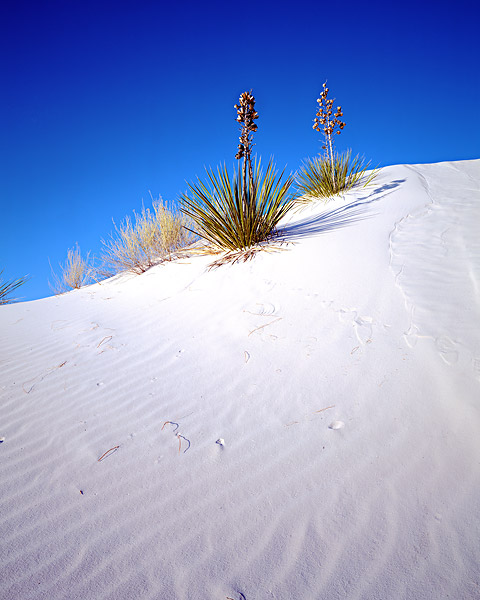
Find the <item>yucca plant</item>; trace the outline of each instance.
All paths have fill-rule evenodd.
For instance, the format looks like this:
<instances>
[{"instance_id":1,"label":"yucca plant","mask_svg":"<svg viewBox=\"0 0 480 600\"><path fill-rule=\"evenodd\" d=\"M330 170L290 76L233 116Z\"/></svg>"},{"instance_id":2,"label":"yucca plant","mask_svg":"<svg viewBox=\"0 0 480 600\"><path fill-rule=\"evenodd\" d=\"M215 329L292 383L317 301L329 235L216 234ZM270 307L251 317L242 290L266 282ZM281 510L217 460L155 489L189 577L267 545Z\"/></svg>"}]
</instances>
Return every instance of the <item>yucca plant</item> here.
<instances>
[{"instance_id":1,"label":"yucca plant","mask_svg":"<svg viewBox=\"0 0 480 600\"><path fill-rule=\"evenodd\" d=\"M296 181L297 189L301 197L298 201L307 201L313 198L327 198L360 184L368 185L378 173L378 169L374 169L367 177L367 172L370 166L370 162L366 163L363 157L356 156L352 159L350 150L342 154L335 153L333 135L340 135L346 125L340 118L343 114L342 107L338 105L335 114L333 110L334 99L328 99L329 89L325 82L320 96L317 100L318 107L314 121L313 129L324 134L324 143L322 147L324 155L311 159L307 159L297 173Z\"/></svg>"},{"instance_id":2,"label":"yucca plant","mask_svg":"<svg viewBox=\"0 0 480 600\"><path fill-rule=\"evenodd\" d=\"M244 177L242 171L234 169L232 179L225 165L218 168L217 174L212 170L207 170L209 184L205 184L199 179L196 184L189 184L190 192L182 195L181 199L183 212L192 218L196 226L195 233L205 240L216 250L242 250L267 240L272 237L279 222L291 206L292 196L288 193L294 179L290 176L282 183L283 171L278 178L274 165L270 161L264 176L260 162L255 160L252 166L252 174Z\"/></svg>"},{"instance_id":3,"label":"yucca plant","mask_svg":"<svg viewBox=\"0 0 480 600\"><path fill-rule=\"evenodd\" d=\"M29 277L27 276L21 277L11 281L4 282L2 279L3 269L0 273L0 305L12 303L18 301L18 298L12 298L11 295L15 290L28 281Z\"/></svg>"},{"instance_id":4,"label":"yucca plant","mask_svg":"<svg viewBox=\"0 0 480 600\"><path fill-rule=\"evenodd\" d=\"M216 170L206 169L208 181L205 183L199 178L197 183L188 183L189 190L181 196L182 211L192 219L196 227L194 232L206 241L213 251L226 251L245 250L270 239L274 236L279 222L291 207L293 198L289 191L294 180L291 175L282 183L283 170L279 177L271 160L264 175L261 166L261 159L252 159L253 133L258 129L255 121L258 117L255 107L255 99L251 92L243 92L236 107L237 113L237 120L241 125L240 143L235 158L244 160L242 168L234 169L232 178L225 164Z\"/></svg>"},{"instance_id":5,"label":"yucca plant","mask_svg":"<svg viewBox=\"0 0 480 600\"><path fill-rule=\"evenodd\" d=\"M378 173L378 169L373 169L370 174L366 174L371 164L365 163L365 159L357 155L352 159L350 150L342 154L334 153L333 158L333 166L328 157L321 156L306 160L297 173L296 184L299 196L297 202L307 202L316 198L329 198L337 194L341 191L346 191L360 184L364 187L370 183Z\"/></svg>"}]
</instances>

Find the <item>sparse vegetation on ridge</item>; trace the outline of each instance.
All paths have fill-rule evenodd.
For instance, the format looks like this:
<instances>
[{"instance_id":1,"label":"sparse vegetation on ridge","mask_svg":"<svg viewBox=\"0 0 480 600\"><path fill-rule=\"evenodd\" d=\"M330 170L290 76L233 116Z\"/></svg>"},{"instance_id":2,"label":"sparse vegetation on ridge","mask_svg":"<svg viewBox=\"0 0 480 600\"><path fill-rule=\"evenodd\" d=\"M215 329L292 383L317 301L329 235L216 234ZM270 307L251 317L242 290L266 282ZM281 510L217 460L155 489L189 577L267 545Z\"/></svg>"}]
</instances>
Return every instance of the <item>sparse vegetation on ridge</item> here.
<instances>
[{"instance_id":1,"label":"sparse vegetation on ridge","mask_svg":"<svg viewBox=\"0 0 480 600\"><path fill-rule=\"evenodd\" d=\"M16 298L12 298L11 295L14 291L24 284L29 280L28 276L21 277L10 281L3 281L2 277L3 269L0 273L0 305L16 302L20 299Z\"/></svg>"},{"instance_id":2,"label":"sparse vegetation on ridge","mask_svg":"<svg viewBox=\"0 0 480 600\"><path fill-rule=\"evenodd\" d=\"M324 134L323 155L305 161L295 176L291 175L283 180L284 170L279 175L272 160L262 169L261 158L252 157L253 135L257 130L258 113L255 108L255 99L251 91L242 93L234 107L237 113L236 120L240 125L239 143L235 159L244 161L230 176L225 164L215 170L206 168L207 180L188 184L188 190L180 196L180 212L168 207L160 198L152 201L152 210L143 206L140 214L133 211L134 218L127 217L117 226L114 222L114 231L107 240L103 239L99 267L95 268L89 254L83 260L79 247L69 249L66 262L60 265L60 275L53 274L54 282L49 286L58 294L125 271L141 274L154 265L175 258L179 252L200 237L206 242L206 251L214 253L224 252L225 256L214 264L248 258L275 239L280 221L295 204L318 198L328 198L361 184L366 185L378 174L378 168L368 172L370 164L357 155L352 159L350 150L340 154L335 151L333 136L340 134L346 125L340 118L343 114L341 105L333 112L334 99L328 99L329 89L325 82L319 98L313 129ZM25 282L25 277L9 284L8 292ZM291 191L294 181L297 193L296 198ZM4 294L4 285L0 290L0 305Z\"/></svg>"},{"instance_id":3,"label":"sparse vegetation on ridge","mask_svg":"<svg viewBox=\"0 0 480 600\"><path fill-rule=\"evenodd\" d=\"M212 252L245 250L274 238L278 223L291 207L293 198L289 191L294 180L291 175L282 183L283 171L278 177L274 164L270 161L264 174L261 167L261 159L252 159L253 133L258 129L255 121L258 117L255 107L255 99L251 92L243 92L235 106L241 133L236 159L243 159L242 169L234 169L232 178L225 165L218 168L217 173L206 168L208 181L188 184L189 190L181 196L181 207L183 212L193 220L196 234L205 240Z\"/></svg>"},{"instance_id":4,"label":"sparse vegetation on ridge","mask_svg":"<svg viewBox=\"0 0 480 600\"><path fill-rule=\"evenodd\" d=\"M378 169L374 169L367 175L371 162L366 163L364 158L357 155L352 159L350 150L342 154L335 153L333 135L340 135L346 124L339 118L343 116L342 106L337 106L336 113L333 113L334 99L328 99L329 89L325 82L320 96L317 100L318 108L314 122L313 129L324 134L324 143L322 147L324 154L312 159L307 159L298 171L296 179L296 186L300 196L299 201L307 201L317 198L328 198L361 184L366 187L378 173Z\"/></svg>"}]
</instances>

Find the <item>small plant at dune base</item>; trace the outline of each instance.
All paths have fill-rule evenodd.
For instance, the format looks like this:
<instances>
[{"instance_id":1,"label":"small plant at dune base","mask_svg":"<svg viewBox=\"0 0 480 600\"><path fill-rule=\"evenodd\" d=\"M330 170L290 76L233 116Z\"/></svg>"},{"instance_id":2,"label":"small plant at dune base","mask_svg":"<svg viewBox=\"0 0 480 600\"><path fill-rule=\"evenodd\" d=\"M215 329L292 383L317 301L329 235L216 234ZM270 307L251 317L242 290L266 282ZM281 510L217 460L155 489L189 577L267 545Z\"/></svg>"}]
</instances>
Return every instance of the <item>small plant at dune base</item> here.
<instances>
[{"instance_id":1,"label":"small plant at dune base","mask_svg":"<svg viewBox=\"0 0 480 600\"><path fill-rule=\"evenodd\" d=\"M240 126L240 141L235 159L244 161L241 169L234 169L232 178L225 165L218 168L216 173L212 170L207 169L208 182L204 183L199 179L197 183L188 184L189 190L181 196L181 210L193 220L196 234L207 242L209 250L213 252L226 252L244 251L274 238L279 222L292 205L292 197L289 191L294 179L290 176L282 183L283 172L278 176L271 160L268 164L264 174L261 165L261 159L252 159L253 133L258 130L255 121L258 117L255 107L255 99L251 92L243 92L235 106L237 113L236 119Z\"/></svg>"},{"instance_id":2,"label":"small plant at dune base","mask_svg":"<svg viewBox=\"0 0 480 600\"><path fill-rule=\"evenodd\" d=\"M143 207L140 215L134 211L134 222L128 216L118 227L114 222L115 230L108 241L102 240L103 250L101 257L103 264L101 271L103 276L108 276L124 271L130 271L140 274L156 264L169 260L181 249L193 242L194 238L187 226L189 222L186 217L170 209L160 199L152 201L153 210Z\"/></svg>"},{"instance_id":3,"label":"small plant at dune base","mask_svg":"<svg viewBox=\"0 0 480 600\"><path fill-rule=\"evenodd\" d=\"M328 99L329 89L325 82L320 96L317 100L318 108L314 122L313 129L324 134L324 143L322 147L324 155L311 159L307 159L297 174L296 182L298 191L302 197L299 201L303 201L318 197L327 198L337 194L342 191L346 191L361 183L368 185L378 173L377 169L373 170L368 177L366 173L371 164L357 155L352 159L350 150L342 154L335 153L333 135L339 135L347 124L340 119L343 115L342 107L338 105L335 114L333 109L334 99Z\"/></svg>"},{"instance_id":4,"label":"small plant at dune base","mask_svg":"<svg viewBox=\"0 0 480 600\"><path fill-rule=\"evenodd\" d=\"M12 298L11 295L14 291L27 282L29 278L28 276L21 277L14 280L5 282L2 278L3 270L0 273L0 305L16 302L20 299L16 298Z\"/></svg>"},{"instance_id":5,"label":"small plant at dune base","mask_svg":"<svg viewBox=\"0 0 480 600\"><path fill-rule=\"evenodd\" d=\"M57 275L51 267L53 282L49 282L50 287L55 294L58 295L74 289L78 289L85 285L91 283L94 278L95 271L90 257L90 253L87 253L86 258L83 258L78 244L73 248L69 249L67 253L67 260L63 263L59 263L60 273Z\"/></svg>"}]
</instances>

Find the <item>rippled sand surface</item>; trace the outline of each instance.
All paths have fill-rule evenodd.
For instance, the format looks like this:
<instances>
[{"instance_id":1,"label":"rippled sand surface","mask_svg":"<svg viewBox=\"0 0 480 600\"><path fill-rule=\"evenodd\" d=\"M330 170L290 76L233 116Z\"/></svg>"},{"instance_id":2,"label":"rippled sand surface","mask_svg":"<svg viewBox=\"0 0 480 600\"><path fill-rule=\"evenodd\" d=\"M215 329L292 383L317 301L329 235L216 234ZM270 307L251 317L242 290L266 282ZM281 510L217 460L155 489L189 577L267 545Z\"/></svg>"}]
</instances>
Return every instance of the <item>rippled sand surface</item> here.
<instances>
[{"instance_id":1,"label":"rippled sand surface","mask_svg":"<svg viewBox=\"0 0 480 600\"><path fill-rule=\"evenodd\" d=\"M58 297L0 307L0 598L7 600L178 600L338 600L409 600L472 599L480 596L480 160L384 168L374 184L327 203L315 203L289 217L278 252L259 252L253 260L208 270L212 257L194 256L153 268L142 276L125 275Z\"/></svg>"}]
</instances>

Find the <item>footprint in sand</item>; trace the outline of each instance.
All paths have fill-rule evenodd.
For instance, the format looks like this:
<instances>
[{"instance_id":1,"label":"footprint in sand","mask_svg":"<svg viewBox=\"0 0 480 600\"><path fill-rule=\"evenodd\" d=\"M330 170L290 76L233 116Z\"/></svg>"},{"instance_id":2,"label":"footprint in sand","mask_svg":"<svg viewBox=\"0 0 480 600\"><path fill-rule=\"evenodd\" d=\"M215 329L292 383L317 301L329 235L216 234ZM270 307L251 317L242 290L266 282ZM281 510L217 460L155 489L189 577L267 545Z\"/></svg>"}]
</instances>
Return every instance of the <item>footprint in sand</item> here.
<instances>
[{"instance_id":1,"label":"footprint in sand","mask_svg":"<svg viewBox=\"0 0 480 600\"><path fill-rule=\"evenodd\" d=\"M338 312L340 320L345 323L352 323L354 328L357 339L363 345L371 342L373 319L368 316L358 316L358 312L344 308L337 311Z\"/></svg>"},{"instance_id":2,"label":"footprint in sand","mask_svg":"<svg viewBox=\"0 0 480 600\"><path fill-rule=\"evenodd\" d=\"M415 347L418 341L418 331L417 327L412 325L407 332L404 333L404 337L407 344L410 348L411 348Z\"/></svg>"},{"instance_id":3,"label":"footprint in sand","mask_svg":"<svg viewBox=\"0 0 480 600\"><path fill-rule=\"evenodd\" d=\"M336 420L332 422L331 422L329 426L328 427L329 429L336 430L344 428L344 424L345 425L343 421Z\"/></svg>"},{"instance_id":4,"label":"footprint in sand","mask_svg":"<svg viewBox=\"0 0 480 600\"><path fill-rule=\"evenodd\" d=\"M356 317L354 320L354 325L356 336L360 343L365 344L371 342L372 330L373 319L371 317L367 317Z\"/></svg>"},{"instance_id":5,"label":"footprint in sand","mask_svg":"<svg viewBox=\"0 0 480 600\"><path fill-rule=\"evenodd\" d=\"M281 306L268 302L258 302L256 303L252 303L248 305L244 308L244 312L250 313L250 314L258 316L269 316L277 314Z\"/></svg>"},{"instance_id":6,"label":"footprint in sand","mask_svg":"<svg viewBox=\"0 0 480 600\"><path fill-rule=\"evenodd\" d=\"M450 365L455 364L458 360L458 353L456 349L456 343L447 336L443 336L436 339L435 344L442 358L446 363Z\"/></svg>"}]
</instances>

